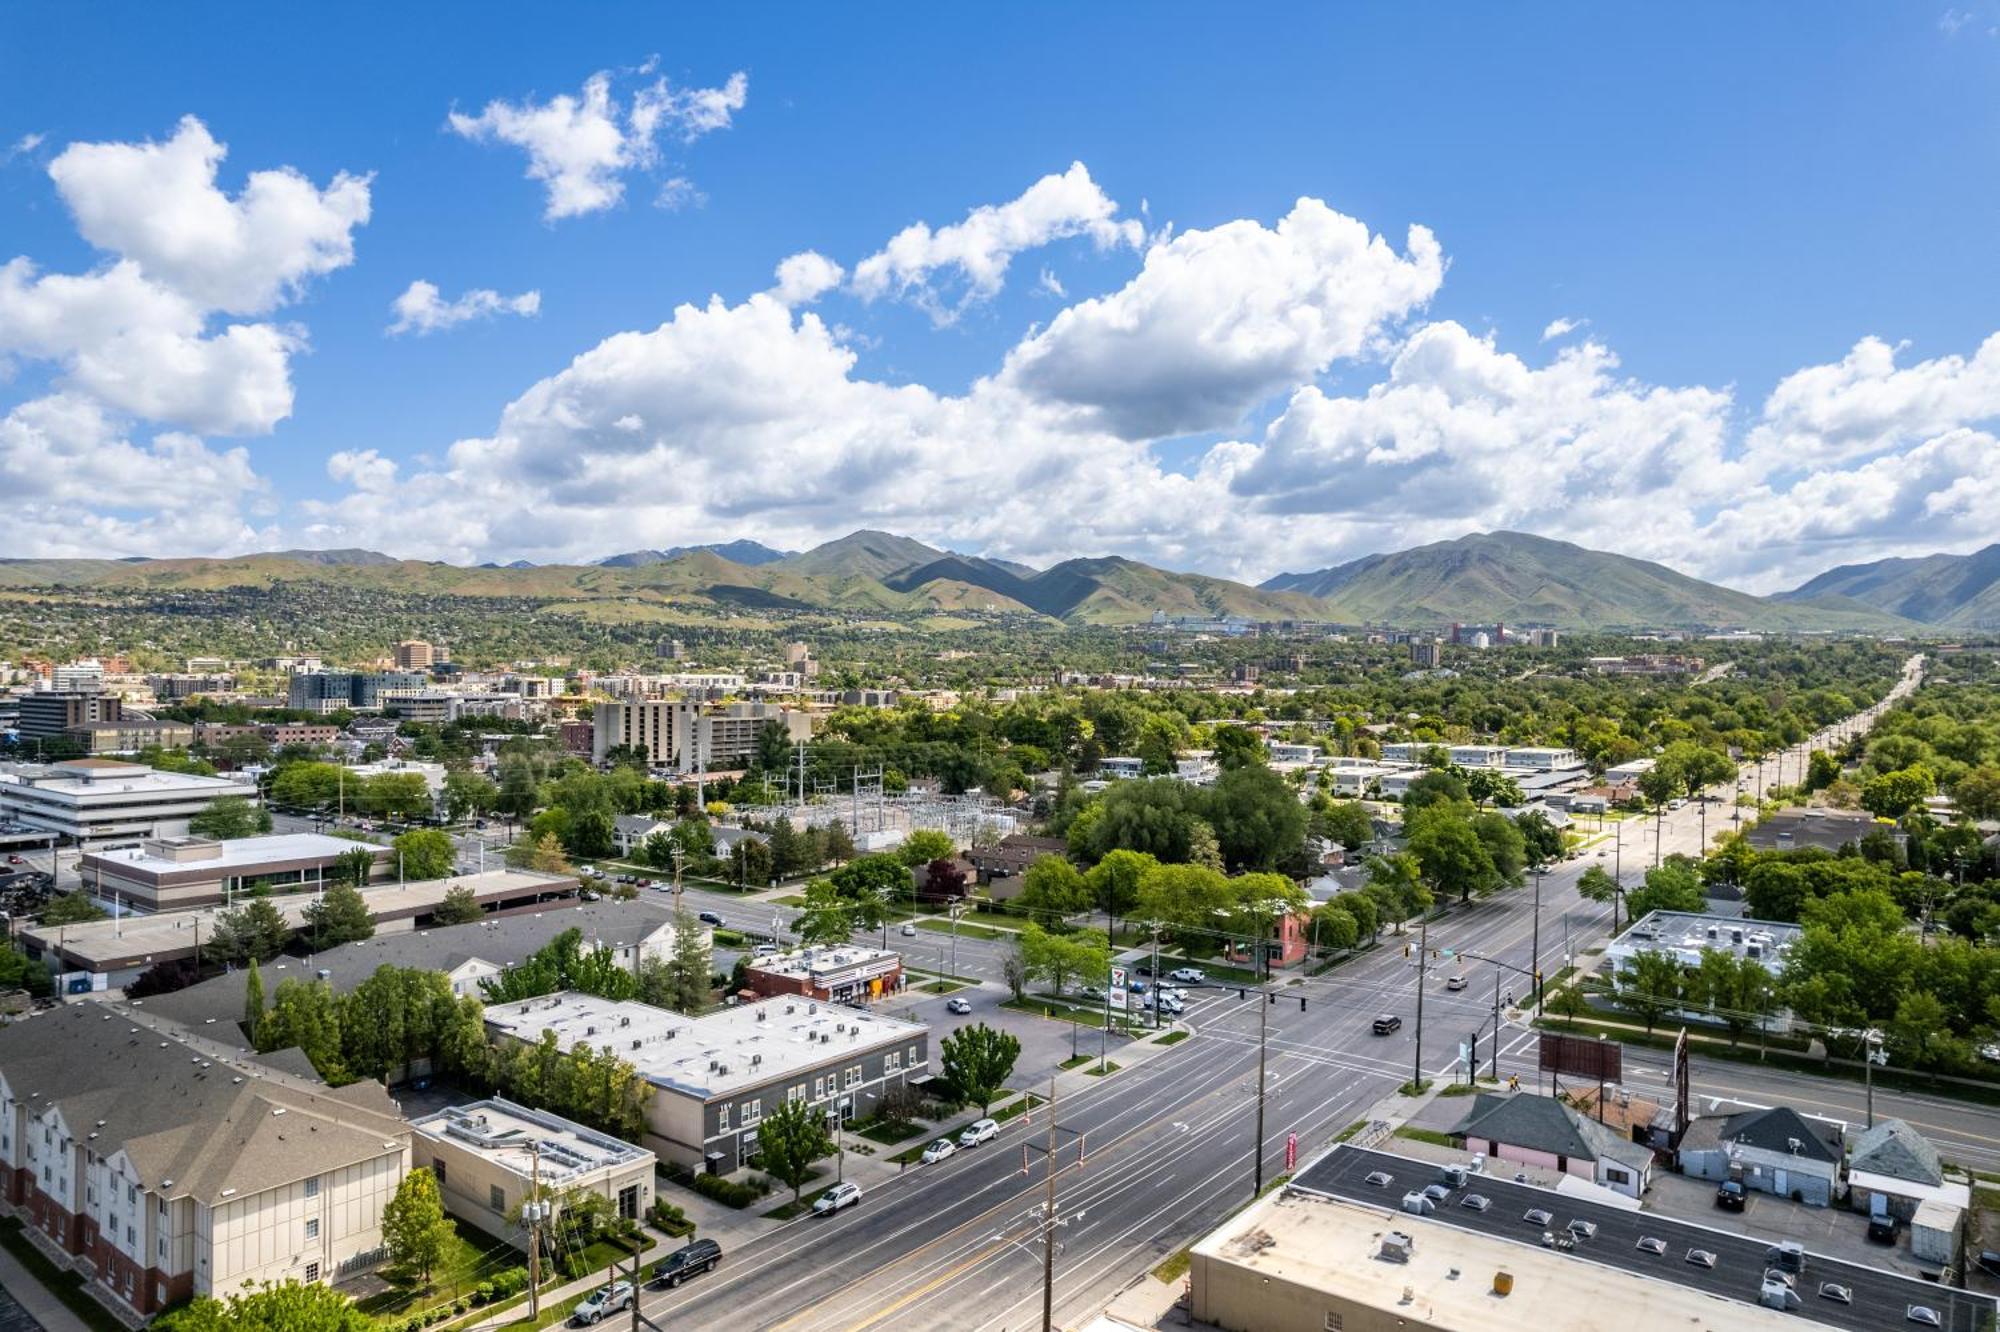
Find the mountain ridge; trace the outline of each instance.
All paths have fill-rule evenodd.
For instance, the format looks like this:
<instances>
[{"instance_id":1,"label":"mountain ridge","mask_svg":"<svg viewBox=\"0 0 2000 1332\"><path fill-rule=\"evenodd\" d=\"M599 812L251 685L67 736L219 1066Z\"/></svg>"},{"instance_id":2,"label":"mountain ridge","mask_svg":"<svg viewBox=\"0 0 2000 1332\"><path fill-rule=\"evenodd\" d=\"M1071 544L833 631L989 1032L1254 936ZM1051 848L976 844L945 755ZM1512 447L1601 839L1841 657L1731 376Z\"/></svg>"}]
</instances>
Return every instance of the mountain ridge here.
<instances>
[{"instance_id":1,"label":"mountain ridge","mask_svg":"<svg viewBox=\"0 0 2000 1332\"><path fill-rule=\"evenodd\" d=\"M1917 557L1896 557L1835 567L1776 597L1780 600L1821 605L1833 600L1867 607L1939 627L1981 630L2000 629L2000 542L1963 555L1941 553Z\"/></svg>"}]
</instances>

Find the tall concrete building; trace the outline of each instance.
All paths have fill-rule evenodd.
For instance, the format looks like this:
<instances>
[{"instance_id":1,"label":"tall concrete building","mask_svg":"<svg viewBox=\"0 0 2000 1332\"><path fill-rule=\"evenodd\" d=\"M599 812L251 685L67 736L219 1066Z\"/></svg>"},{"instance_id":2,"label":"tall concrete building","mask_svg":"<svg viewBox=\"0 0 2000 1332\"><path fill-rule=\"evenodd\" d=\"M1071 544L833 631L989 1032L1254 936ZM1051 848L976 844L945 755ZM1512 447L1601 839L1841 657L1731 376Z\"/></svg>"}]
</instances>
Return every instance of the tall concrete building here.
<instances>
[{"instance_id":1,"label":"tall concrete building","mask_svg":"<svg viewBox=\"0 0 2000 1332\"><path fill-rule=\"evenodd\" d=\"M433 665L436 659L433 646L425 641L412 639L397 643L394 650L395 665L399 670L416 671L426 671Z\"/></svg>"},{"instance_id":2,"label":"tall concrete building","mask_svg":"<svg viewBox=\"0 0 2000 1332\"><path fill-rule=\"evenodd\" d=\"M611 750L625 745L644 752L650 764L683 772L732 769L745 766L754 756L761 730L773 721L784 727L789 741L801 741L811 738L811 716L772 703L750 702L714 705L683 699L646 699L598 704L593 712L592 761L602 763Z\"/></svg>"},{"instance_id":3,"label":"tall concrete building","mask_svg":"<svg viewBox=\"0 0 2000 1332\"><path fill-rule=\"evenodd\" d=\"M23 739L45 739L59 737L72 730L95 723L120 721L123 716L122 703L118 696L76 691L40 691L20 697L18 732Z\"/></svg>"}]
</instances>

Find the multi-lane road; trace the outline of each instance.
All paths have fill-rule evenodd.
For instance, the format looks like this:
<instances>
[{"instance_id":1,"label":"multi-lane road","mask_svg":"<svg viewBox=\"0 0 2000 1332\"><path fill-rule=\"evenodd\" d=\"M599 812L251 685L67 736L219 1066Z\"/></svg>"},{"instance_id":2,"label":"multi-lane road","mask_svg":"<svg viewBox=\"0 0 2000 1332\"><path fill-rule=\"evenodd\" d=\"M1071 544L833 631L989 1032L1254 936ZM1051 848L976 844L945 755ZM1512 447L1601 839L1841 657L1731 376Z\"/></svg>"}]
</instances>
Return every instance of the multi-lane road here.
<instances>
[{"instance_id":1,"label":"multi-lane road","mask_svg":"<svg viewBox=\"0 0 2000 1332\"><path fill-rule=\"evenodd\" d=\"M1303 1152L1314 1151L1410 1076L1419 1063L1414 1013L1420 966L1392 939L1330 973L1284 987L1278 1004L1244 1003L1231 991L1201 992L1185 1018L1198 1035L1106 1080L1069 1093L1056 1105L1058 1189L1053 1298L1058 1323L1072 1324L1221 1219L1252 1192L1259 1020L1265 1020L1265 1179L1283 1170L1286 1136L1296 1132ZM648 1295L647 1314L691 1325L850 1330L917 1325L993 1332L1038 1324L1042 1291L1041 1208L1046 1121L1039 1111L1032 1124L1010 1123L997 1143L873 1186L860 1205L829 1218L803 1218L731 1255L720 1273L679 1291ZM1494 959L1425 968L1423 1071L1428 1078L1452 1074L1462 1038L1492 1022L1493 979L1524 1000L1536 929L1533 892L1524 888L1457 908L1429 928L1429 946ZM1621 862L1624 879L1635 882L1659 855L1701 849L1703 811L1690 804L1654 823L1628 824L1621 855L1564 862L1542 882L1539 963L1551 973L1606 933L1610 908L1579 898L1575 879L1588 864ZM1692 1078L1694 1096L1776 1103L1859 1123L1863 1090L1852 1083L1697 1057ZM1974 1165L2000 1161L1988 1112L1943 1098L1876 1091L1877 1112L1902 1116L1934 1136L1948 1156ZM1531 1027L1503 1022L1502 1072L1534 1068L1536 1036ZM1874 709L1806 741L1782 760L1791 780L1807 748L1841 742L1870 724ZM1664 1057L1634 1049L1627 1060L1632 1084L1664 1083ZM979 976L998 962L991 944L961 940L960 969ZM1404 1028L1387 1038L1371 1034L1370 1019L1383 1010L1405 1016ZM750 924L768 905L723 902L724 917ZM1709 836L1726 826L1727 804L1708 808ZM1456 994L1443 987L1450 972L1464 971L1472 984ZM1780 779L1775 757L1761 777L1767 787Z\"/></svg>"}]
</instances>

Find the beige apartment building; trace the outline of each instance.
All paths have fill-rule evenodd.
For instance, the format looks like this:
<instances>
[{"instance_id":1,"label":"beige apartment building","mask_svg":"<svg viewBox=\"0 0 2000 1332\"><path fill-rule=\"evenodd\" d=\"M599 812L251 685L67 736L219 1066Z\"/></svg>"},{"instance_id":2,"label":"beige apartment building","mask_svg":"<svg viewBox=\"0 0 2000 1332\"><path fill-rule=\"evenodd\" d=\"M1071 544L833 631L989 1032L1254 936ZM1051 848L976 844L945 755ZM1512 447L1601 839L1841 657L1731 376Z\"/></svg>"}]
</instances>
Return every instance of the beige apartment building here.
<instances>
[{"instance_id":1,"label":"beige apartment building","mask_svg":"<svg viewBox=\"0 0 2000 1332\"><path fill-rule=\"evenodd\" d=\"M394 651L395 666L401 670L427 670L435 663L435 654L432 644L421 640L406 640L398 643Z\"/></svg>"},{"instance_id":2,"label":"beige apartment building","mask_svg":"<svg viewBox=\"0 0 2000 1332\"><path fill-rule=\"evenodd\" d=\"M601 764L612 749L625 745L643 751L651 765L689 773L700 767L713 771L743 768L755 754L758 734L773 721L784 727L789 741L810 740L813 721L808 713L765 702L707 704L684 699L648 699L595 705L591 757Z\"/></svg>"},{"instance_id":3,"label":"beige apartment building","mask_svg":"<svg viewBox=\"0 0 2000 1332\"><path fill-rule=\"evenodd\" d=\"M575 1189L605 1197L617 1216L638 1219L651 1207L656 1159L652 1152L561 1117L497 1098L460 1106L451 1107L412 1122L414 1166L430 1168L439 1183L445 1209L488 1234L520 1241L525 1249L526 1237L512 1219L538 1179L544 1194L558 1200Z\"/></svg>"},{"instance_id":4,"label":"beige apartment building","mask_svg":"<svg viewBox=\"0 0 2000 1332\"><path fill-rule=\"evenodd\" d=\"M195 1295L226 1296L261 1281L329 1281L372 1266L382 1260L381 1216L409 1166L411 1132L380 1084L364 1081L340 1089L263 1065L219 1061L97 1004L57 1008L0 1028L0 1211L23 1219L27 1236L52 1260L85 1276L96 1292L143 1316Z\"/></svg>"}]
</instances>

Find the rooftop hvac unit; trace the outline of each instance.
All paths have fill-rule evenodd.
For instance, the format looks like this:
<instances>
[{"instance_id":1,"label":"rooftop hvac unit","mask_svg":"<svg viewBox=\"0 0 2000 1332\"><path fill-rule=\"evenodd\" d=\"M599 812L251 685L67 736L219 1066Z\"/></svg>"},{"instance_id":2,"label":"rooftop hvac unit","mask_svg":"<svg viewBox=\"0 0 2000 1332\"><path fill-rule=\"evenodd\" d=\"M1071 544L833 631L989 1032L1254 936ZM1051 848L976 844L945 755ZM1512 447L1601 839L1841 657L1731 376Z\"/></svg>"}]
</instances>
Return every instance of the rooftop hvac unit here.
<instances>
[{"instance_id":1,"label":"rooftop hvac unit","mask_svg":"<svg viewBox=\"0 0 2000 1332\"><path fill-rule=\"evenodd\" d=\"M1382 1260L1406 1264L1410 1261L1414 1246L1413 1238L1406 1233L1398 1231L1390 1231L1383 1238L1378 1255Z\"/></svg>"},{"instance_id":2,"label":"rooftop hvac unit","mask_svg":"<svg viewBox=\"0 0 2000 1332\"><path fill-rule=\"evenodd\" d=\"M753 1054L750 1061L752 1068L761 1066L762 1058L762 1054Z\"/></svg>"},{"instance_id":3,"label":"rooftop hvac unit","mask_svg":"<svg viewBox=\"0 0 2000 1332\"><path fill-rule=\"evenodd\" d=\"M631 1024L631 1018L628 1016L622 1016L620 1019L620 1027L629 1027Z\"/></svg>"},{"instance_id":4,"label":"rooftop hvac unit","mask_svg":"<svg viewBox=\"0 0 2000 1332\"><path fill-rule=\"evenodd\" d=\"M586 1025L586 1036L594 1036L596 1033L596 1029L595 1025Z\"/></svg>"}]
</instances>

